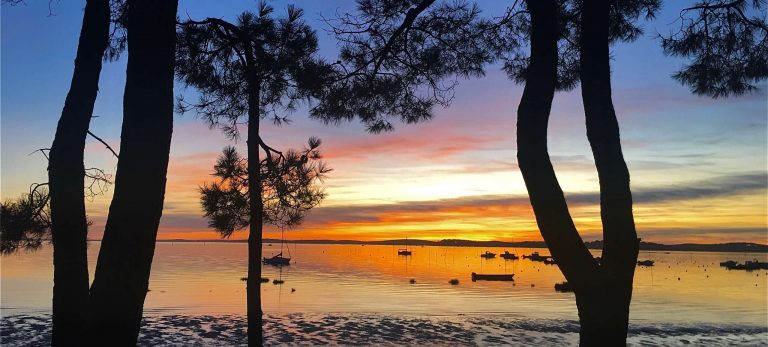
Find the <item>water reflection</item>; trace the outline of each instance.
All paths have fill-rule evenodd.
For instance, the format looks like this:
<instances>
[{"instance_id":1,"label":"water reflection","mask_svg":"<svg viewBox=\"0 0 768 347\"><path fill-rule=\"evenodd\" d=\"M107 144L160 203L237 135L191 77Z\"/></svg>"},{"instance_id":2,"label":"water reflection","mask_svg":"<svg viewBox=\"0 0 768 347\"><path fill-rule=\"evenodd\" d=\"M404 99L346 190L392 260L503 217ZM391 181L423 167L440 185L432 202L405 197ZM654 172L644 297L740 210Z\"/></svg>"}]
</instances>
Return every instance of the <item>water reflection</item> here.
<instances>
[{"instance_id":1,"label":"water reflection","mask_svg":"<svg viewBox=\"0 0 768 347\"><path fill-rule=\"evenodd\" d=\"M479 257L487 250L501 255L505 250L520 255L538 251L543 255L549 254L548 250L456 247L412 247L412 256L398 256L396 246L350 245L292 245L288 246L293 264L281 268L264 265L264 276L271 280L262 285L264 309L268 314L309 313L376 313L426 315L487 314L536 319L577 319L573 294L555 292L554 284L565 280L557 267L526 259L508 260L499 257L490 259ZM766 254L651 252L642 251L640 258L655 260L655 267L637 267L631 315L632 321L665 322L674 323L687 322L767 324L766 271L728 271L717 264L726 259L741 261L757 258L766 261ZM167 312L199 315L245 314L245 283L240 279L246 275L246 245L242 243L176 243L157 244L145 311L149 315ZM50 246L38 252L2 257L2 313L50 311L52 267L51 251ZM472 282L469 275L473 273L515 274L513 282ZM93 272L99 243L92 243L89 249L90 268ZM266 256L280 252L280 244L263 248ZM461 282L454 287L447 282L454 277ZM272 284L274 279L283 280L283 284Z\"/></svg>"}]
</instances>

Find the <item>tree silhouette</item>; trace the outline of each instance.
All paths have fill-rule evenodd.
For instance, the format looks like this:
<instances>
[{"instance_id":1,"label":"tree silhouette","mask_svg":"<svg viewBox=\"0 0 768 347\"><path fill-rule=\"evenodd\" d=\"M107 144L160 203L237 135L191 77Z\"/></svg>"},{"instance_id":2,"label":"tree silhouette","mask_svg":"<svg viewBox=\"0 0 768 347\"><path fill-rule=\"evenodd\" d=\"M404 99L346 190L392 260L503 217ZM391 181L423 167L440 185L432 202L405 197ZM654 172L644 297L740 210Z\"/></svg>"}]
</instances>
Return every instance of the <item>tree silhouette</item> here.
<instances>
[{"instance_id":1,"label":"tree silhouette","mask_svg":"<svg viewBox=\"0 0 768 347\"><path fill-rule=\"evenodd\" d=\"M49 154L48 172L49 176L51 221L50 227L54 251L53 325L52 345L82 345L85 328L89 280L86 247L86 241L88 225L82 188L86 173L83 161L85 143L97 93L102 63L109 41L111 11L109 0L88 0L85 7L72 80Z\"/></svg>"},{"instance_id":2,"label":"tree silhouette","mask_svg":"<svg viewBox=\"0 0 768 347\"><path fill-rule=\"evenodd\" d=\"M526 2L531 11L531 56L529 69L534 72L526 78L524 91L518 111L518 160L542 236L566 279L573 284L581 324L580 341L582 345L608 344L613 345L625 345L634 270L638 252L638 242L632 212L632 200L629 185L629 175L621 150L618 125L611 98L609 46L614 41L633 41L642 31L632 23L640 14L650 18L658 8L658 0L614 2L587 1L561 4L554 2ZM595 261L577 231L569 212L565 199L554 172L546 147L547 125L554 91L581 81L587 128L587 135L594 156L600 184L601 217L603 225L603 252L601 264ZM566 71L575 71L580 80L558 85L557 80L568 80L558 73L563 61L578 61L577 68ZM559 33L550 29L554 25L573 29ZM565 51L576 55L578 59L569 59L567 54L562 54L563 46ZM575 41L568 35L575 35Z\"/></svg>"},{"instance_id":3,"label":"tree silhouette","mask_svg":"<svg viewBox=\"0 0 768 347\"><path fill-rule=\"evenodd\" d=\"M483 66L497 59L497 52L517 47L518 41L496 36L501 28L515 22L518 18L515 13L509 12L494 20L483 20L477 6L461 2L435 4L434 0L389 1L360 0L357 5L358 13L352 14L346 13L337 18L326 20L341 45L339 60L334 64L336 77L317 106L312 108L310 115L327 123L336 124L357 118L373 133L394 130L390 119L395 118L409 124L432 118L432 108L437 105L449 106L453 98L453 90L460 78L478 77L484 75Z\"/></svg>"},{"instance_id":4,"label":"tree silhouette","mask_svg":"<svg viewBox=\"0 0 768 347\"><path fill-rule=\"evenodd\" d=\"M22 250L35 250L41 247L44 241L49 238L50 224L50 208L49 203L50 197L45 184L33 184L30 188L30 192L16 199L3 202L0 206L0 254L10 254Z\"/></svg>"},{"instance_id":5,"label":"tree silhouette","mask_svg":"<svg viewBox=\"0 0 768 347\"><path fill-rule=\"evenodd\" d=\"M47 241L51 241L51 217L50 194L48 190L49 183L34 183L30 185L29 192L15 199L0 203L2 210L0 217L0 254L12 254L22 250L27 251L37 251ZM111 175L98 168L87 168L85 172L86 184L84 188L84 198L90 198L106 193L111 182ZM92 225L91 221L87 219L87 226ZM40 153L45 154L45 150L41 148Z\"/></svg>"},{"instance_id":6,"label":"tree silhouette","mask_svg":"<svg viewBox=\"0 0 768 347\"><path fill-rule=\"evenodd\" d=\"M326 194L315 184L330 171L320 160L319 139L311 138L307 148L300 152L292 150L264 158L259 165L260 169L263 213L263 223L273 225L281 229L291 228L300 224L308 211L319 204ZM223 237L230 237L234 231L246 228L250 222L250 197L248 193L248 159L240 157L234 147L226 147L214 167L214 175L219 181L200 187L202 205L205 215L209 220L208 225L221 233Z\"/></svg>"},{"instance_id":7,"label":"tree silhouette","mask_svg":"<svg viewBox=\"0 0 768 347\"><path fill-rule=\"evenodd\" d=\"M716 0L704 0L681 11L678 30L660 38L665 53L674 56L691 58L691 62L673 76L679 82L690 87L691 91L695 94L717 97L737 96L757 89L756 83L768 78L768 25L766 25L766 0L734 0L730 1Z\"/></svg>"},{"instance_id":8,"label":"tree silhouette","mask_svg":"<svg viewBox=\"0 0 768 347\"><path fill-rule=\"evenodd\" d=\"M175 29L177 1L127 0L126 5L125 24L128 58L123 106L123 118L120 151L115 180L115 189L101 245L93 283L91 287L87 338L90 345L136 345L144 302L147 291L158 226L162 213L172 130Z\"/></svg>"},{"instance_id":9,"label":"tree silhouette","mask_svg":"<svg viewBox=\"0 0 768 347\"><path fill-rule=\"evenodd\" d=\"M194 110L212 127L218 127L234 140L240 137L238 126L244 120L247 125L247 159L241 160L234 150L226 149L216 168L218 176L233 185L225 186L216 184L202 188L203 204L212 225L226 234L237 228L249 225L247 298L248 342L250 346L261 345L263 337L260 290L261 284L262 232L264 222L287 226L300 222L301 214L318 203L323 196L322 192L312 188L312 183L328 170L321 165L307 165L310 157L316 157L319 140L310 139L309 146L301 156L295 152L281 153L266 144L260 133L259 120L269 117L278 125L289 120L281 113L293 111L298 103L319 95L332 70L329 66L316 58L317 40L315 33L302 19L303 10L288 5L286 18L272 19L273 8L261 2L257 13L245 12L239 16L235 24L214 17L199 21L188 20L180 24L177 58L177 76L185 83L200 90L200 99L195 103L179 100L178 107L181 111ZM260 149L265 152L266 158L261 160ZM220 204L234 203L231 209Z\"/></svg>"},{"instance_id":10,"label":"tree silhouette","mask_svg":"<svg viewBox=\"0 0 768 347\"><path fill-rule=\"evenodd\" d=\"M14 250L13 244L23 242L27 248L41 245L42 238L52 238L54 253L53 324L52 345L77 345L83 343L85 325L89 283L86 252L87 220L82 187L84 179L91 181L85 193L92 196L103 192L100 184L109 183L109 178L99 169L94 168L86 169L83 164L83 155L87 134L112 148L88 130L98 89L99 77L102 66L102 59L116 60L125 46L123 22L125 10L125 0L88 0L85 7L71 83L59 121L51 148L41 150L49 161L48 170L50 193L45 193L46 208L37 211L51 210L44 228L11 231L7 228L4 243L8 251ZM9 204L7 212L14 223L24 219L29 226L37 225L41 216L24 212L23 204L20 200L18 204ZM42 202L37 198L41 191L34 190L29 195L30 201ZM2 0L3 4L17 5L24 2L19 0ZM52 1L49 1L49 13L53 14ZM23 240L29 237L35 242ZM23 224L12 224L18 228Z\"/></svg>"}]
</instances>

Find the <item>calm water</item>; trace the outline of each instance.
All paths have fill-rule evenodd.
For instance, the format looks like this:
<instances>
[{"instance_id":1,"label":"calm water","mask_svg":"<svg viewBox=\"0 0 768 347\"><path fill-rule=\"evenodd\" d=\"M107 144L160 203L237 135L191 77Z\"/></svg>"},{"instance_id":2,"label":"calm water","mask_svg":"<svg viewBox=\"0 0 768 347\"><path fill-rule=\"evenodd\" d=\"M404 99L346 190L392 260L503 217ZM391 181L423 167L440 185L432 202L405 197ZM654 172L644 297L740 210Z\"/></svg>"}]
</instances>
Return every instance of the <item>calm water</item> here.
<instances>
[{"instance_id":1,"label":"calm water","mask_svg":"<svg viewBox=\"0 0 768 347\"><path fill-rule=\"evenodd\" d=\"M486 250L502 254L504 248L444 247L412 247L413 256L398 256L394 246L326 245L290 245L290 255L296 262L281 269L265 265L263 272L271 281L262 286L265 314L284 317L291 314L374 314L424 316L501 316L514 318L576 320L577 314L573 294L554 292L553 285L565 279L556 266L526 260L506 261L501 258L485 260L478 256ZM768 327L767 275L765 271L729 271L718 266L719 262L730 259L740 261L756 258L767 261L767 254L676 252L642 252L639 258L656 260L656 267L637 267L630 321L637 324L729 324ZM246 243L164 243L157 244L145 310L146 317L173 314L194 315L243 315L245 311L245 283L240 279L246 275ZM1 293L0 302L2 316L50 312L52 279L52 255L50 247L36 252L2 257ZM515 273L515 282L471 282L470 273L474 271L480 273ZM91 274L100 244L94 241L89 248ZM519 255L537 251L548 254L546 249L509 249ZM279 252L281 247L277 244L264 248L265 256ZM284 279L284 285L273 285L271 279ZM447 282L454 277L461 283L454 287ZM409 284L409 279L415 279L417 284Z\"/></svg>"}]
</instances>

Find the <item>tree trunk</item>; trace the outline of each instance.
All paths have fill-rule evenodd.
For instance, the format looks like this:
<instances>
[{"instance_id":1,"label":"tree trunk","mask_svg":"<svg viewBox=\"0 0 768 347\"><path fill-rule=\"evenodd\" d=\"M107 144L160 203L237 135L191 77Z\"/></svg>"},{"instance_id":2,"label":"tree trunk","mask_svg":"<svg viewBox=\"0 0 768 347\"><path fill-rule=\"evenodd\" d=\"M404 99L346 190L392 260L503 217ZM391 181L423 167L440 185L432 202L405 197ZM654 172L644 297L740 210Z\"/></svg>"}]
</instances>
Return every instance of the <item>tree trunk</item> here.
<instances>
[{"instance_id":1,"label":"tree trunk","mask_svg":"<svg viewBox=\"0 0 768 347\"><path fill-rule=\"evenodd\" d=\"M85 7L72 80L49 155L49 176L54 269L52 346L81 346L85 330L89 280L86 248L87 226L83 189L84 175L84 150L87 133L97 94L103 55L108 43L110 20L110 9L108 0L88 0Z\"/></svg>"},{"instance_id":2,"label":"tree trunk","mask_svg":"<svg viewBox=\"0 0 768 347\"><path fill-rule=\"evenodd\" d=\"M249 67L247 72L248 76L248 137L247 141L248 163L248 185L250 208L250 215L248 245L248 265L247 298L248 346L262 346L263 340L263 314L261 306L261 276L263 216L262 185L260 173L260 138L259 133L260 111L260 92L259 81L254 75L253 60L250 45L246 44L246 54ZM243 42L249 42L246 37Z\"/></svg>"},{"instance_id":3,"label":"tree trunk","mask_svg":"<svg viewBox=\"0 0 768 347\"><path fill-rule=\"evenodd\" d=\"M176 1L128 0L128 62L124 101L124 115L121 138L121 150L116 173L114 194L101 247L91 294L89 333L92 345L136 346L144 301L147 291L157 231L162 212L171 139L173 114L173 74L175 43Z\"/></svg>"},{"instance_id":4,"label":"tree trunk","mask_svg":"<svg viewBox=\"0 0 768 347\"><path fill-rule=\"evenodd\" d=\"M626 345L630 296L626 295L626 288L622 283L610 281L606 276L598 279L590 286L575 288L575 293L580 322L580 346L622 346ZM631 283L629 289L631 296Z\"/></svg>"},{"instance_id":5,"label":"tree trunk","mask_svg":"<svg viewBox=\"0 0 768 347\"><path fill-rule=\"evenodd\" d=\"M632 216L628 172L621 153L618 127L610 96L610 71L608 63L608 1L586 1L583 10L581 77L589 140L592 147L600 180L602 217L604 228L604 250L601 266L596 263L576 230L547 152L547 123L556 86L558 50L557 9L555 1L528 0L527 4L531 15L531 58L524 92L518 111L518 160L542 236L566 279L574 285L581 326L580 343L586 345L625 345L633 278L638 246Z\"/></svg>"},{"instance_id":6,"label":"tree trunk","mask_svg":"<svg viewBox=\"0 0 768 347\"><path fill-rule=\"evenodd\" d=\"M580 75L586 119L587 134L595 161L600 183L601 216L604 242L601 267L602 288L598 291L599 295L576 291L577 301L581 301L578 307L594 305L603 307L592 309L585 308L580 315L585 320L602 324L602 342L617 345L625 345L633 279L639 248L639 244L633 219L629 172L622 154L618 122L612 102L609 57L609 41L608 37L610 2L606 0L586 0L582 6ZM595 340L585 341L582 335L582 342L591 343ZM595 303L593 297L599 299Z\"/></svg>"},{"instance_id":7,"label":"tree trunk","mask_svg":"<svg viewBox=\"0 0 768 347\"><path fill-rule=\"evenodd\" d=\"M556 88L558 55L557 42L558 38L557 5L555 0L527 0L527 6L531 15L531 56L526 82L518 111L517 135L518 155L518 163L525 182L541 234L561 270L569 281L575 284L593 276L597 269L597 265L579 235L569 213L565 198L558 182L547 151L547 127L552 102Z\"/></svg>"}]
</instances>

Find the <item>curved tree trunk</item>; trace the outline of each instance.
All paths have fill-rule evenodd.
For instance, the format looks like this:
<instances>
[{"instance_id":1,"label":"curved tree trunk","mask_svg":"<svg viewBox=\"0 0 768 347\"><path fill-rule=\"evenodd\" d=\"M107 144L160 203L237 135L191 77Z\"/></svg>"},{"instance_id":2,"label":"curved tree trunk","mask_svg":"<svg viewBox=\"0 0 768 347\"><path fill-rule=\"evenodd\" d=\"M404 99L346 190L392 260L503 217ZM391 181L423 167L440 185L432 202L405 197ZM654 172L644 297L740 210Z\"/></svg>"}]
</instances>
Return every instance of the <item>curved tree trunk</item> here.
<instances>
[{"instance_id":1,"label":"curved tree trunk","mask_svg":"<svg viewBox=\"0 0 768 347\"><path fill-rule=\"evenodd\" d=\"M599 288L576 291L582 326L581 342L586 345L593 345L600 342L615 345L625 345L634 273L639 247L633 216L629 173L622 154L618 122L612 102L609 57L609 42L608 35L610 2L606 0L586 0L582 6L580 75L588 138L591 146L599 177L601 213L604 241Z\"/></svg>"},{"instance_id":2,"label":"curved tree trunk","mask_svg":"<svg viewBox=\"0 0 768 347\"><path fill-rule=\"evenodd\" d=\"M86 4L72 79L49 155L49 176L54 267L52 346L81 346L85 330L89 283L86 247L87 227L85 204L83 195L84 167L83 163L85 142L98 90L99 78L104 52L108 44L110 20L110 9L108 0L89 0Z\"/></svg>"},{"instance_id":3,"label":"curved tree trunk","mask_svg":"<svg viewBox=\"0 0 768 347\"><path fill-rule=\"evenodd\" d=\"M597 265L580 237L569 213L565 198L558 182L547 151L547 128L552 102L556 88L558 55L557 42L558 38L557 5L555 0L528 0L527 5L531 15L531 57L525 87L518 110L517 134L518 156L518 163L525 182L540 231L547 245L567 279L575 284L581 280L593 276L597 269Z\"/></svg>"},{"instance_id":4,"label":"curved tree trunk","mask_svg":"<svg viewBox=\"0 0 768 347\"><path fill-rule=\"evenodd\" d=\"M124 114L121 138L121 150L116 173L114 194L101 247L91 294L89 333L93 345L136 346L144 301L147 291L157 231L162 212L171 139L173 114L173 74L175 43L175 29L177 1L128 0L128 61L124 103Z\"/></svg>"},{"instance_id":5,"label":"curved tree trunk","mask_svg":"<svg viewBox=\"0 0 768 347\"><path fill-rule=\"evenodd\" d=\"M547 125L556 86L558 53L557 4L554 0L528 0L527 4L531 15L531 56L525 88L518 112L517 142L519 163L542 236L565 277L574 287L581 325L580 340L582 345L625 345L634 270L637 257L638 245L632 215L628 172L621 153L618 126L611 99L608 45L608 0L585 1L582 11L581 66L581 78L589 141L592 147L600 180L601 196L601 213L604 229L604 250L601 266L594 260L576 230L547 152Z\"/></svg>"}]
</instances>

